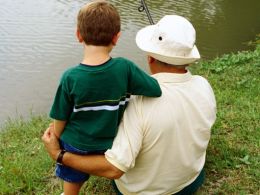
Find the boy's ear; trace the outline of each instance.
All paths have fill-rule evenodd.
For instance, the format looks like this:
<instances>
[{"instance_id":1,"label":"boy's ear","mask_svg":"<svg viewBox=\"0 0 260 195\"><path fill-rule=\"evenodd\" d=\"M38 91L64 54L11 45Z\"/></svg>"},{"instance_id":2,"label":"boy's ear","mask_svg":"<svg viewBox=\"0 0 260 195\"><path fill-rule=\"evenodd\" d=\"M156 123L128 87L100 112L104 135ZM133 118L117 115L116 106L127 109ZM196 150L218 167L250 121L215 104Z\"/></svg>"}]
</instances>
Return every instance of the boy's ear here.
<instances>
[{"instance_id":1,"label":"boy's ear","mask_svg":"<svg viewBox=\"0 0 260 195\"><path fill-rule=\"evenodd\" d=\"M121 32L119 32L115 35L114 36L112 40L112 45L114 45L115 46L118 40L121 35Z\"/></svg>"},{"instance_id":2,"label":"boy's ear","mask_svg":"<svg viewBox=\"0 0 260 195\"><path fill-rule=\"evenodd\" d=\"M79 42L82 43L83 41L83 39L80 33L78 27L76 31L76 36Z\"/></svg>"}]
</instances>

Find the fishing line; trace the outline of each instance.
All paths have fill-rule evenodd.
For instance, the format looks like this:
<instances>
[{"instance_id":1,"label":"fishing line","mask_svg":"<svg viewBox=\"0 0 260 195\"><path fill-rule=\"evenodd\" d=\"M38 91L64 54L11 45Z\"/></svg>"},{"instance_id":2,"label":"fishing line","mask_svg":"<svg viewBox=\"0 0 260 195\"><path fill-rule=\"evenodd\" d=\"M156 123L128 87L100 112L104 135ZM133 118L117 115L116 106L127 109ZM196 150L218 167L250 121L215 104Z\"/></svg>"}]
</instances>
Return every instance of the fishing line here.
<instances>
[{"instance_id":1,"label":"fishing line","mask_svg":"<svg viewBox=\"0 0 260 195\"><path fill-rule=\"evenodd\" d=\"M154 23L148 8L145 2L145 0L141 0L141 4L139 8L138 9L139 12L141 12L145 11L147 15L149 21L152 26Z\"/></svg>"}]
</instances>

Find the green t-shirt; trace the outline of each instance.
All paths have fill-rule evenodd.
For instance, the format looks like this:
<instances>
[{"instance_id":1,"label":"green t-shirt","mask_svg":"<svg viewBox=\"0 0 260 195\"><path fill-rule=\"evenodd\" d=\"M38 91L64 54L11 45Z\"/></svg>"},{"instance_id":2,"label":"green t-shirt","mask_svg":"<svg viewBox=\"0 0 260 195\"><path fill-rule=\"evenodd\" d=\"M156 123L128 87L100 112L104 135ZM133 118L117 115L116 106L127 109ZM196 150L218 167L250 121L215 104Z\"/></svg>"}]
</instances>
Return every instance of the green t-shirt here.
<instances>
[{"instance_id":1,"label":"green t-shirt","mask_svg":"<svg viewBox=\"0 0 260 195\"><path fill-rule=\"evenodd\" d=\"M123 58L112 58L105 63L97 66L92 66L81 64L71 68L64 72L57 90L53 105L50 112L50 117L57 120L67 121L65 128L61 136L61 138L64 142L82 150L105 150L111 147L113 140L116 135L119 124L128 101L129 101L130 95L142 95L152 97L159 97L161 94L161 90L157 81L139 68L132 62Z\"/></svg>"}]
</instances>

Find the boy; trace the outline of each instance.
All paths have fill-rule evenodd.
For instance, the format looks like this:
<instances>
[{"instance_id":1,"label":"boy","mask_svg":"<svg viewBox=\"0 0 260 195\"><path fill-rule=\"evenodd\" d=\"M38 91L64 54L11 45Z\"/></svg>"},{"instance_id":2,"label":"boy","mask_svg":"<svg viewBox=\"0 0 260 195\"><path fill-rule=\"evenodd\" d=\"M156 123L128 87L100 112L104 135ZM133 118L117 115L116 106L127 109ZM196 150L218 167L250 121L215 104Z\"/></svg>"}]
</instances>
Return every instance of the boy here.
<instances>
[{"instance_id":1,"label":"boy","mask_svg":"<svg viewBox=\"0 0 260 195\"><path fill-rule=\"evenodd\" d=\"M78 14L77 29L76 35L80 43L84 44L84 57L82 62L78 65L65 71L61 79L50 113L50 117L54 119L54 132L56 136L60 138L62 149L72 152L82 154L102 154L111 146L123 113L131 94L136 95L143 95L151 97L158 97L162 94L157 81L138 68L133 62L123 58L111 58L110 53L117 42L120 35L120 17L115 7L105 1L94 1L82 7ZM90 176L59 164L57 165L56 175L64 180L64 189L65 195L78 194L82 185ZM61 160L63 152L61 152L58 157L57 163Z\"/></svg>"}]
</instances>

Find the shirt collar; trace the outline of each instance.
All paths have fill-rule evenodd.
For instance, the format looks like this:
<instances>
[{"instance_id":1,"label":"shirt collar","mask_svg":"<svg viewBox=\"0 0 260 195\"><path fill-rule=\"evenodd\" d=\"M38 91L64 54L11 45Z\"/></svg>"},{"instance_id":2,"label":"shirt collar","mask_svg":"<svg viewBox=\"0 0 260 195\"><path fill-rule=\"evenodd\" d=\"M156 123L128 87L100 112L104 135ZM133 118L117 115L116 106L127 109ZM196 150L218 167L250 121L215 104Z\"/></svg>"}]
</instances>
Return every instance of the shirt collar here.
<instances>
[{"instance_id":1,"label":"shirt collar","mask_svg":"<svg viewBox=\"0 0 260 195\"><path fill-rule=\"evenodd\" d=\"M192 75L188 70L187 73L182 74L172 73L158 73L153 75L153 77L157 79L159 81L165 83L179 83L189 81L192 77Z\"/></svg>"}]
</instances>

